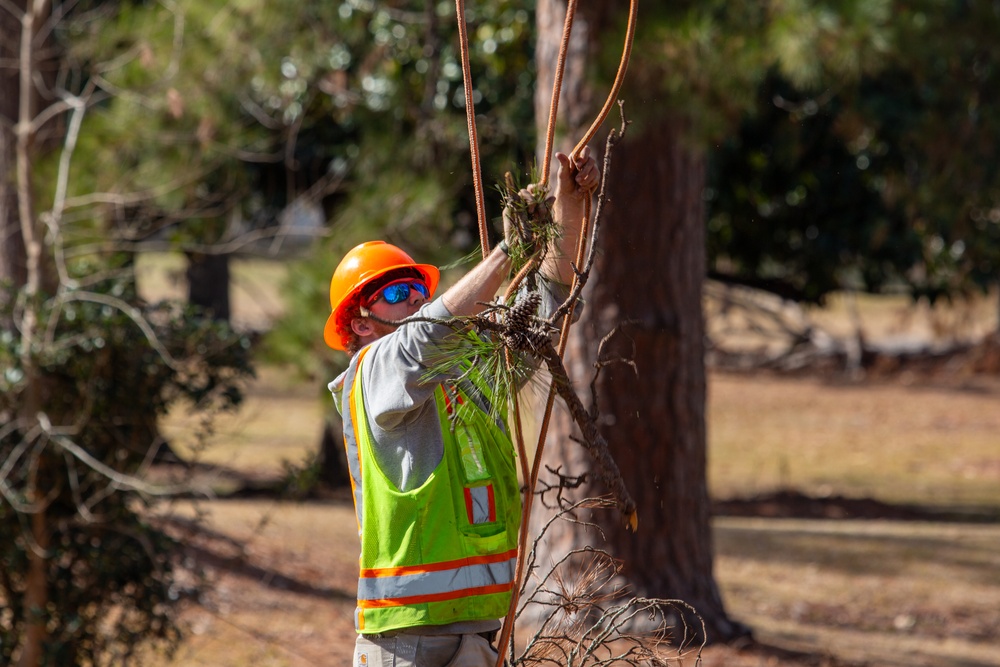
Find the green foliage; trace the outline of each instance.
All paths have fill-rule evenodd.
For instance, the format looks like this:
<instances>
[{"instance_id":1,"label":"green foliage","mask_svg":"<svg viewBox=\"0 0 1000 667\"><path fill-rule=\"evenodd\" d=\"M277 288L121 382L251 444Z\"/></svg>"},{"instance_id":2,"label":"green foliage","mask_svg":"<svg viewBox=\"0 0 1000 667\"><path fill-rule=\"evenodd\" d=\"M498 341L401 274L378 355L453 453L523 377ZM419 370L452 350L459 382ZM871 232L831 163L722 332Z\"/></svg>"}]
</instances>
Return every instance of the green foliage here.
<instances>
[{"instance_id":1,"label":"green foliage","mask_svg":"<svg viewBox=\"0 0 1000 667\"><path fill-rule=\"evenodd\" d=\"M818 300L831 290L850 286L877 292L893 285L932 299L994 284L1000 266L1000 173L997 168L1000 126L994 115L982 112L999 102L1000 51L993 36L1000 27L1000 10L995 3L927 2L892 5L888 23L883 2L866 5L856 21L825 19L848 42L867 44L874 67L855 66L850 58L833 60L838 66L807 76L781 65L760 85L754 111L714 154L710 190L709 255L719 276L770 288L792 298ZM823 54L825 40L818 39L813 52Z\"/></svg>"},{"instance_id":2,"label":"green foliage","mask_svg":"<svg viewBox=\"0 0 1000 667\"><path fill-rule=\"evenodd\" d=\"M760 88L759 114L746 119L739 130L715 152L707 197L712 212L708 224L708 253L716 269L709 274L738 279L797 300L819 302L828 293L860 279L863 288L876 291L891 281L901 281L905 271L920 259L920 240L909 226L902 210L885 199L883 173L890 158L882 151L861 151L837 129L848 110L842 98L824 99L820 93L799 90L775 73Z\"/></svg>"},{"instance_id":3,"label":"green foliage","mask_svg":"<svg viewBox=\"0 0 1000 667\"><path fill-rule=\"evenodd\" d=\"M490 407L490 417L503 422L507 422L507 410L514 402L518 389L533 378L538 362L523 354L512 354L500 339L485 331L479 331L463 318L455 318L452 324L455 333L443 340L438 352L428 359L427 379L454 375L456 368L465 370L456 382L466 390L473 387L485 397ZM462 404L453 414L453 419L462 420L472 407Z\"/></svg>"},{"instance_id":4,"label":"green foliage","mask_svg":"<svg viewBox=\"0 0 1000 667\"><path fill-rule=\"evenodd\" d=\"M995 284L1000 271L1000 119L993 111L1000 102L1000 45L995 38L1000 30L1000 4L993 2L927 1L898 5L894 25L897 50L891 67L871 86L879 91L868 97L862 111L871 120L876 140L885 137L897 148L895 168L886 177L893 196L904 205L912 225L923 241L923 260L910 279L916 294L933 298Z\"/></svg>"},{"instance_id":5,"label":"green foliage","mask_svg":"<svg viewBox=\"0 0 1000 667\"><path fill-rule=\"evenodd\" d=\"M239 241L239 233L275 223L275 216L303 189L329 172L335 160L343 160L343 141L352 129L330 123L331 99L319 92L332 68L316 64L333 60L330 47L339 40L331 29L337 9L325 3L185 1L173 3L122 3L99 12L71 12L56 28L67 49L67 69L81 94L93 87L100 103L90 108L82 124L68 183L69 204L77 218L102 223L120 244L164 238L176 244L199 245ZM66 245L88 241L91 228L79 225ZM56 167L54 162L43 167L51 175ZM88 206L94 200L116 206Z\"/></svg>"},{"instance_id":6,"label":"green foliage","mask_svg":"<svg viewBox=\"0 0 1000 667\"><path fill-rule=\"evenodd\" d=\"M629 117L639 123L656 123L666 116L688 120L692 141L697 145L710 145L727 137L746 114L756 108L758 87L773 69L800 87L824 86L830 80L852 80L879 67L886 57L887 32L892 20L889 1L834 3L799 0L769 4L720 0L691 0L684 2L642 4L624 93ZM625 12L617 12L618 32L605 28L600 35L604 48L598 70L602 81L611 81L619 65Z\"/></svg>"},{"instance_id":7,"label":"green foliage","mask_svg":"<svg viewBox=\"0 0 1000 667\"><path fill-rule=\"evenodd\" d=\"M400 2L392 8L358 2L341 3L336 32L344 38L338 50L342 87L332 95L338 121L356 127L357 141L351 148L355 166L351 173L352 191L333 219L334 228L355 221L367 227L361 234L398 242L412 252L441 259L448 248L468 251L478 242L461 64L453 3ZM497 181L505 170L519 170L517 160L526 161L534 150L532 51L533 25L524 0L469 5L467 13L473 93L484 181ZM415 200L423 203L416 211L408 205ZM335 240L333 250L347 249ZM376 213L388 204L388 213Z\"/></svg>"},{"instance_id":8,"label":"green foliage","mask_svg":"<svg viewBox=\"0 0 1000 667\"><path fill-rule=\"evenodd\" d=\"M253 374L248 340L223 325L171 304L145 305L128 301L129 287L121 282L105 282L93 291L67 290L55 298L24 306L36 308L45 335L29 344L8 330L0 338L0 422L0 459L4 460L3 500L0 506L0 594L6 610L0 618L0 656L5 664L11 661L27 622L23 605L30 548L44 551L49 604L42 611L49 634L44 665L108 664L123 660L147 641L175 647L181 635L175 620L176 606L191 585L175 569L181 546L152 522L147 510L156 500L156 488L142 478L160 443L156 423L170 408L188 404L206 415L205 426L216 411L234 409L242 400L241 383ZM33 415L22 414L29 391L43 393L44 417L36 428ZM44 507L30 506L32 485L46 490ZM48 543L39 547L34 519L42 516ZM11 304L18 303L8 289L0 303L9 304L0 319L12 318ZM22 364L27 354L33 359L31 369Z\"/></svg>"},{"instance_id":9,"label":"green foliage","mask_svg":"<svg viewBox=\"0 0 1000 667\"><path fill-rule=\"evenodd\" d=\"M337 5L337 15L328 26L338 39L328 48L327 73L320 91L327 94L333 120L352 131L342 156L350 165L347 193L334 210L329 239L291 272L285 293L289 316L266 339L269 358L298 364L316 373L315 357L330 358L319 336L329 311L327 286L336 264L346 251L361 241L378 238L400 245L420 261L441 262L472 251L479 243L459 49L453 3L398 2L390 6L348 0ZM534 24L526 0L506 0L467 6L471 67L484 183L497 182L506 170L528 173L534 149L533 68ZM487 190L487 211L499 215L499 196Z\"/></svg>"}]
</instances>

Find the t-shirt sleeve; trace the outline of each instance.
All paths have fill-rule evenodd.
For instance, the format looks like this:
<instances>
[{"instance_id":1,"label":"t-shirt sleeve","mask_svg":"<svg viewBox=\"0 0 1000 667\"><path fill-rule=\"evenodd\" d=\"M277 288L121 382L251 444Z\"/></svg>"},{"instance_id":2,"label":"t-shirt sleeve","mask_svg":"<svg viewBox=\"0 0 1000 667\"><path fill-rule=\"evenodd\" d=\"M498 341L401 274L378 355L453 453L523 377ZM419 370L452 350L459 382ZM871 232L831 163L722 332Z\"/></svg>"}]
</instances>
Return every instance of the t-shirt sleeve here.
<instances>
[{"instance_id":1,"label":"t-shirt sleeve","mask_svg":"<svg viewBox=\"0 0 1000 667\"><path fill-rule=\"evenodd\" d=\"M442 362L442 345L450 336L457 344L458 340L450 326L442 322L453 317L439 297L421 308L415 316L435 321L422 320L405 324L375 342L366 357L361 370L364 374L366 405L370 417L381 429L392 430L407 421L415 409L423 409L438 384L452 376L449 372L431 373L431 369Z\"/></svg>"}]
</instances>

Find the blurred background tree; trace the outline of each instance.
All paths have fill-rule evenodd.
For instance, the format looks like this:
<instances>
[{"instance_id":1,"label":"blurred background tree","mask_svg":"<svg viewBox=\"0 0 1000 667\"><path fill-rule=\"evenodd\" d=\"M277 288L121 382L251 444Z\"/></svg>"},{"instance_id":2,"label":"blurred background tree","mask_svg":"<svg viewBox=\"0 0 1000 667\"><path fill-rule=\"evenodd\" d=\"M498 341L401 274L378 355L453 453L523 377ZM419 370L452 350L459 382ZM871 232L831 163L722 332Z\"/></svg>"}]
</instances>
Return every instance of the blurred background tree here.
<instances>
[{"instance_id":1,"label":"blurred background tree","mask_svg":"<svg viewBox=\"0 0 1000 667\"><path fill-rule=\"evenodd\" d=\"M1000 52L992 36L1000 27L1000 8L995 2L919 2L915 3L872 3L872 7L891 17L871 46L877 49L876 67L858 67L854 77L826 63L807 78L797 78L773 68L757 89L757 100L734 132L714 152L706 197L709 207L708 238L710 277L759 287L797 301L819 302L833 290L902 291L931 301L983 290L996 284L1000 268L1000 213L998 207L998 120L989 110L997 101ZM828 11L829 23L841 20Z\"/></svg>"},{"instance_id":2,"label":"blurred background tree","mask_svg":"<svg viewBox=\"0 0 1000 667\"><path fill-rule=\"evenodd\" d=\"M99 3L0 2L5 97L0 134L3 179L0 296L0 457L4 461L0 478L0 600L0 653L3 663L22 666L126 663L145 642L161 642L169 648L177 644L176 606L194 586L176 575L180 545L152 522L147 508L165 490L143 478L161 445L156 422L172 407L186 403L204 414L206 429L215 413L240 404L242 382L252 374L248 339L190 310L171 305L151 306L137 297L131 259L116 242L129 239L131 218L120 218L105 227L105 203L127 205L149 201L154 195L118 190L113 198L73 180L92 173L72 169L87 113L129 93L99 76L115 65L96 60L80 67L72 51L72 35L113 26L116 6ZM151 179L149 188L168 193Z\"/></svg>"}]
</instances>

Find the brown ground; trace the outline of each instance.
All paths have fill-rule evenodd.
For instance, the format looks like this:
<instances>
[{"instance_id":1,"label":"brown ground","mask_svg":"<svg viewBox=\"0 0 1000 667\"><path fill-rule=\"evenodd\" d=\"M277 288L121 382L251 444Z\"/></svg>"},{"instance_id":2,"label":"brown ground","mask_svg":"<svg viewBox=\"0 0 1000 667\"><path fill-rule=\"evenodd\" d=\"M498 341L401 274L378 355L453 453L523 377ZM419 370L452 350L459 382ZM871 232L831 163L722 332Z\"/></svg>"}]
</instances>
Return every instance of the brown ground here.
<instances>
[{"instance_id":1,"label":"brown ground","mask_svg":"<svg viewBox=\"0 0 1000 667\"><path fill-rule=\"evenodd\" d=\"M1000 507L968 514L962 506L888 501L836 492L814 492L774 489L715 500L717 577L731 615L750 625L754 636L730 646L710 646L675 663L719 667L1000 667ZM211 584L207 594L184 611L187 639L172 660L150 657L149 666L306 666L349 665L354 643L353 618L357 547L356 528L348 492L340 489L303 502L281 501L256 491L241 499L198 503L206 511L210 530L187 534L182 517L193 515L195 506L184 501L172 509L172 527L190 546L188 565L197 565ZM713 411L758 399L772 415L792 399L831 410L847 400L850 405L904 404L917 412L903 419L926 418L941 427L943 448L960 441L964 424L970 424L971 447L981 447L983 431L995 434L1000 402L995 378L973 381L937 372L911 372L903 378L887 367L876 382L823 383L810 378L713 374ZM974 469L955 468L968 480L1000 479L1000 471L983 468L998 455L991 446L993 459L978 452ZM936 405L948 405L945 416L930 415ZM968 418L955 406L967 399ZM745 432L748 426L735 424L732 430Z\"/></svg>"},{"instance_id":2,"label":"brown ground","mask_svg":"<svg viewBox=\"0 0 1000 667\"><path fill-rule=\"evenodd\" d=\"M183 614L189 637L170 665L205 665L316 666L349 664L354 638L352 620L357 548L350 501L342 495L298 504L268 500L218 501L207 504L215 531L188 537L189 553L211 583L210 592ZM999 652L942 661L940 651L926 651L915 645L910 656L894 644L879 648L884 637L901 631L898 602L879 605L877 598L859 605L830 599L829 603L782 601L780 593L774 593L766 620L762 617L753 637L729 646L709 646L700 657L704 667L768 667L926 666L983 667L1000 664ZM990 615L943 597L907 609L925 635L936 644L961 640L966 647L996 645L1000 609ZM788 493L757 501L718 503L719 511L773 515L840 516L846 509L836 498L829 503ZM771 597L767 586L741 594L741 579L722 572L720 578L732 611L746 620L760 604L759 596ZM874 521L883 514L907 521L919 520L918 512L863 502L864 518ZM733 548L722 526L718 568L728 570L749 548ZM809 627L828 629L832 634L810 641ZM697 654L674 664L697 665ZM857 518L860 506L849 502L849 511ZM851 650L837 644L852 641Z\"/></svg>"},{"instance_id":3,"label":"brown ground","mask_svg":"<svg viewBox=\"0 0 1000 667\"><path fill-rule=\"evenodd\" d=\"M355 636L352 621L356 572L353 560L358 545L343 527L350 520L350 500L342 496L290 507L262 500L212 503L213 524L223 524L218 532L204 531L188 536L189 554L211 584L211 591L197 604L190 605L184 615L189 637L170 665L273 665L306 666L349 665ZM700 655L704 667L837 667L860 664L746 639L731 646L709 646ZM309 549L285 540L284 531L259 527L260 516L274 515L265 521L271 525L289 521L299 526L324 516L327 520L309 535L317 547ZM677 665L696 665L697 653L693 653ZM232 539L242 539L251 534L245 548ZM340 544L342 549L332 550L330 544Z\"/></svg>"}]
</instances>

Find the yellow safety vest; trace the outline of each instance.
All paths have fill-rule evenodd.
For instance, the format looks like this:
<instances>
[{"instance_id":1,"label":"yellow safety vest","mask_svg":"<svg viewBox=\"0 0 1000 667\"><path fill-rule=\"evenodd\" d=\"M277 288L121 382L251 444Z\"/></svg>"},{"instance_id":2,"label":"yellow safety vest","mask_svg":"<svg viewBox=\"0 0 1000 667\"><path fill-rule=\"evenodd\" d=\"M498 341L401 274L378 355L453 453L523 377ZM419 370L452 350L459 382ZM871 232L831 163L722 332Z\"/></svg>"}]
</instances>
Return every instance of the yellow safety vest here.
<instances>
[{"instance_id":1,"label":"yellow safety vest","mask_svg":"<svg viewBox=\"0 0 1000 667\"><path fill-rule=\"evenodd\" d=\"M352 474L361 543L356 630L362 633L377 633L401 628L503 618L507 612L513 586L521 505L511 440L496 418L484 411L467 393L453 386L438 386L435 393L445 449L440 464L420 487L401 493L374 464L373 442L362 395L362 363L367 349L362 351L347 401L354 429L344 430L350 467L360 473L360 490Z\"/></svg>"}]
</instances>

